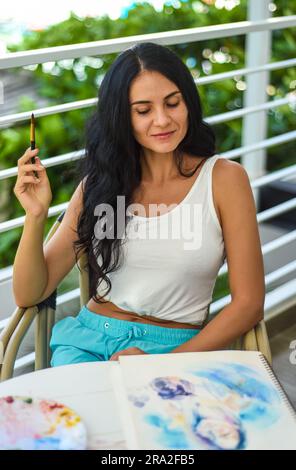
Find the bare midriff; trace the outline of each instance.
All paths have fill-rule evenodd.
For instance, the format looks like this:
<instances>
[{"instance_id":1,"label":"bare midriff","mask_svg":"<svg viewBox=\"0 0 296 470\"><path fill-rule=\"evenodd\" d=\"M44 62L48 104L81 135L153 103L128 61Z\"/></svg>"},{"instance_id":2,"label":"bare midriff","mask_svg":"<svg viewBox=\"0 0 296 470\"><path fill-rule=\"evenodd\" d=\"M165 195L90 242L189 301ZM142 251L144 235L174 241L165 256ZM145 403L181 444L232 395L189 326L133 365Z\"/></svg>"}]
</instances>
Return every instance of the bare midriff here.
<instances>
[{"instance_id":1,"label":"bare midriff","mask_svg":"<svg viewBox=\"0 0 296 470\"><path fill-rule=\"evenodd\" d=\"M124 310L117 306L112 302L100 303L100 304L96 302L92 299L90 299L86 306L90 311L96 314L127 321L136 322L170 328L195 329L201 329L202 325L194 325L185 323L163 320L156 317L147 315L143 316L133 312Z\"/></svg>"}]
</instances>

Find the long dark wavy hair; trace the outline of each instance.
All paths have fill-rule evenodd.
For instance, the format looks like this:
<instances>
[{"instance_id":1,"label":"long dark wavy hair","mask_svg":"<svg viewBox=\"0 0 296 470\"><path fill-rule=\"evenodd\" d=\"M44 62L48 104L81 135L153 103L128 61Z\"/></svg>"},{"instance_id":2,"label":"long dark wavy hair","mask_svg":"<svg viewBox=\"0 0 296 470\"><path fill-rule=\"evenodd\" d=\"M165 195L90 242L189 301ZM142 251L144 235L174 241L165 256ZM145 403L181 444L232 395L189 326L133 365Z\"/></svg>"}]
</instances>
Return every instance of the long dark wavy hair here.
<instances>
[{"instance_id":1,"label":"long dark wavy hair","mask_svg":"<svg viewBox=\"0 0 296 470\"><path fill-rule=\"evenodd\" d=\"M196 170L186 174L182 172L183 153L188 153L192 156L209 158L216 153L214 131L203 119L200 98L193 78L189 70L178 56L168 48L151 42L136 44L119 54L105 75L99 89L97 108L86 124L86 134L85 157L80 160L78 169L83 191L83 206L77 223L77 240L74 244L76 260L80 251L86 252L88 261L90 296L96 303L104 303L103 296L98 296L97 290L103 280L108 285L104 297L111 291L112 284L107 274L117 270L121 263L121 240L117 223L117 196L125 196L125 209L131 204L134 192L140 184L142 175L140 162L141 146L135 139L132 130L129 99L129 91L132 83L142 70L159 72L178 87L181 92L188 111L188 129L186 135L173 153L180 175L191 177ZM97 239L95 235L95 226L97 222L95 206L106 203L114 209L114 238Z\"/></svg>"}]
</instances>

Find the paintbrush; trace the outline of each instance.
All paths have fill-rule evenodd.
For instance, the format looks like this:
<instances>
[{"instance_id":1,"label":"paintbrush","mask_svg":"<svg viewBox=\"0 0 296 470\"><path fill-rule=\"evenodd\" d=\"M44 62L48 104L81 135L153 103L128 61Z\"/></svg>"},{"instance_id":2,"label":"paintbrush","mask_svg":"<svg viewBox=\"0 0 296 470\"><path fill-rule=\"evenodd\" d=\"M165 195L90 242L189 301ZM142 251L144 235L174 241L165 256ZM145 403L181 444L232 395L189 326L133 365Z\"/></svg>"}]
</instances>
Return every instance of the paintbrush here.
<instances>
[{"instance_id":1,"label":"paintbrush","mask_svg":"<svg viewBox=\"0 0 296 470\"><path fill-rule=\"evenodd\" d=\"M31 150L34 150L35 148L35 120L33 112L31 115L30 132L30 144ZM35 164L35 157L32 157L31 159L31 163L34 164ZM38 178L38 174L35 170L34 173L33 171L34 175Z\"/></svg>"}]
</instances>

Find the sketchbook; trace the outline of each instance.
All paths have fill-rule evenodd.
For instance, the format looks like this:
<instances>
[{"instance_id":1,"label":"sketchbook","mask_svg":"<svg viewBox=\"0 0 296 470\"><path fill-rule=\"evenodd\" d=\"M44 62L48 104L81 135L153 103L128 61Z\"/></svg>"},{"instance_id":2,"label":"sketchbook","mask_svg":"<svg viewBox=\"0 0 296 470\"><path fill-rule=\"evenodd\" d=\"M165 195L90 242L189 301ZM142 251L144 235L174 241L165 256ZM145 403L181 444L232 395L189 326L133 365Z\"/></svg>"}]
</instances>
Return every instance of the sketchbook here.
<instances>
[{"instance_id":1,"label":"sketchbook","mask_svg":"<svg viewBox=\"0 0 296 470\"><path fill-rule=\"evenodd\" d=\"M296 413L282 387L262 353L250 351L224 351L119 356L118 367L110 369L111 378L126 443L128 449L161 449L232 450L247 450L296 449Z\"/></svg>"}]
</instances>

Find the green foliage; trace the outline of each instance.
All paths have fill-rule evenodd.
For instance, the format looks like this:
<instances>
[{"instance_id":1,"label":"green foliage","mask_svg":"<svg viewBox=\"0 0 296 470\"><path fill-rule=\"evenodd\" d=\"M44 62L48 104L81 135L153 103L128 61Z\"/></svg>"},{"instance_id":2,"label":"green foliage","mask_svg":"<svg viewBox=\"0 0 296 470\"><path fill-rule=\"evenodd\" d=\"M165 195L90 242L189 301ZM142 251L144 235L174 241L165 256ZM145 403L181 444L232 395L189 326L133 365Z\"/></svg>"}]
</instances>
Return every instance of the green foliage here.
<instances>
[{"instance_id":1,"label":"green foliage","mask_svg":"<svg viewBox=\"0 0 296 470\"><path fill-rule=\"evenodd\" d=\"M21 43L9 47L10 52L29 50L158 32L228 23L247 20L247 0L241 0L241 4L229 11L224 8L219 10L213 5L207 5L202 1L190 0L179 2L167 2L162 11L157 11L147 2L137 3L127 11L125 16L113 22L108 16L81 18L72 13L68 19L44 30L31 32L25 35ZM38 95L47 101L49 106L96 97L100 81L117 54L108 54L101 57L83 57L71 60L63 60L50 64L39 65L31 68L31 78ZM214 74L244 67L244 55L245 38L243 34L232 37L170 46L188 65L194 77L205 76L205 66L209 66L209 72ZM92 111L92 107L69 112L57 114L37 119L36 143L40 150L40 160L83 148L85 121ZM198 86L205 117L240 108L243 102L243 92L237 89L235 80L229 79L206 86ZM29 123L22 123L3 130L0 135L0 168L9 168L17 165L17 160L29 145ZM69 200L75 188L74 164L67 164L47 169L53 190L52 206ZM237 119L215 126L217 141L217 147L220 153L241 145L241 137L242 119ZM273 44L271 61L282 60L294 57L296 44L295 33L291 28L273 32ZM295 126L295 114L287 105L269 112L268 137L293 130ZM10 194L1 205L1 220L7 220L23 215L23 211L13 194L15 178L11 178L0 184L0 190ZM22 229L16 229L1 234L0 257L1 268L12 264ZM271 171L296 162L291 143L268 149L268 170ZM296 80L295 69L272 71L270 83L275 89L274 99L284 96L290 89L291 83ZM293 14L294 0L278 0L276 16ZM22 95L18 103L19 111L33 111L38 105L30 98ZM228 289L226 280L222 277L216 282L215 295L219 296ZM219 52L225 53L229 60L220 62L216 57ZM47 230L54 220L49 219Z\"/></svg>"},{"instance_id":2,"label":"green foliage","mask_svg":"<svg viewBox=\"0 0 296 470\"><path fill-rule=\"evenodd\" d=\"M224 297L224 296L229 295L230 291L229 285L228 274L229 273L227 273L218 277L216 281L213 293L213 300L217 300Z\"/></svg>"}]
</instances>

